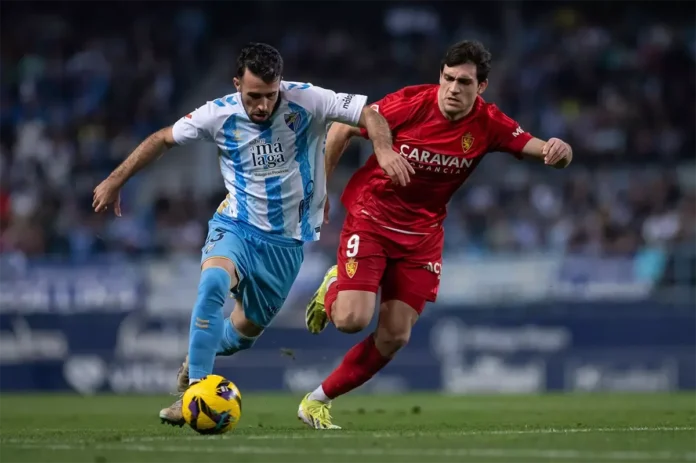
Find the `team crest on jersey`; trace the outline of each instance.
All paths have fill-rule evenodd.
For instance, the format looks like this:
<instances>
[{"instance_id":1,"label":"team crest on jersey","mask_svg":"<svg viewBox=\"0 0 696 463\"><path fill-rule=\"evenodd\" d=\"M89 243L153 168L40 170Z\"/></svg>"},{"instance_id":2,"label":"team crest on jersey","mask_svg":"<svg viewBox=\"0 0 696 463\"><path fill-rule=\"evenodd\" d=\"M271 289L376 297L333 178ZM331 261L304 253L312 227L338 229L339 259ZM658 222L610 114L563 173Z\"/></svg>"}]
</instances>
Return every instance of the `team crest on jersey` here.
<instances>
[{"instance_id":1,"label":"team crest on jersey","mask_svg":"<svg viewBox=\"0 0 696 463\"><path fill-rule=\"evenodd\" d=\"M302 114L295 112L291 112L284 115L284 119L287 126L295 133L301 124L302 120Z\"/></svg>"},{"instance_id":2,"label":"team crest on jersey","mask_svg":"<svg viewBox=\"0 0 696 463\"><path fill-rule=\"evenodd\" d=\"M347 272L348 277L352 279L356 273L358 267L358 263L355 259L351 258L345 263L346 274Z\"/></svg>"},{"instance_id":3,"label":"team crest on jersey","mask_svg":"<svg viewBox=\"0 0 696 463\"><path fill-rule=\"evenodd\" d=\"M469 151L473 145L474 139L474 138L470 132L469 132L462 136L461 144L462 142L462 148L465 153Z\"/></svg>"}]
</instances>

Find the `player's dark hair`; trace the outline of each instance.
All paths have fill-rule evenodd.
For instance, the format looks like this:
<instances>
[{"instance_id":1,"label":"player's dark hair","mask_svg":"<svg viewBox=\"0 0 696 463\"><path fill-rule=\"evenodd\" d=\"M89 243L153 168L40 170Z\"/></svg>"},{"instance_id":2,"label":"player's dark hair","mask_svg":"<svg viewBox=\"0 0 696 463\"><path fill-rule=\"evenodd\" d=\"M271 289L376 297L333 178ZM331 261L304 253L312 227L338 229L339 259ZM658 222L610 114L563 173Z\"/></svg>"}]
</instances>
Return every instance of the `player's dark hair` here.
<instances>
[{"instance_id":1,"label":"player's dark hair","mask_svg":"<svg viewBox=\"0 0 696 463\"><path fill-rule=\"evenodd\" d=\"M256 76L260 78L266 83L270 83L275 81L281 77L283 72L283 60L278 50L271 46L263 43L248 43L241 51L237 59L237 69L236 74L237 78L241 79L247 69Z\"/></svg>"},{"instance_id":2,"label":"player's dark hair","mask_svg":"<svg viewBox=\"0 0 696 463\"><path fill-rule=\"evenodd\" d=\"M442 72L445 66L452 67L464 64L468 62L476 65L477 79L479 83L486 80L491 69L491 53L487 50L483 44L477 41L464 40L453 45L447 50L442 60L440 70Z\"/></svg>"}]
</instances>

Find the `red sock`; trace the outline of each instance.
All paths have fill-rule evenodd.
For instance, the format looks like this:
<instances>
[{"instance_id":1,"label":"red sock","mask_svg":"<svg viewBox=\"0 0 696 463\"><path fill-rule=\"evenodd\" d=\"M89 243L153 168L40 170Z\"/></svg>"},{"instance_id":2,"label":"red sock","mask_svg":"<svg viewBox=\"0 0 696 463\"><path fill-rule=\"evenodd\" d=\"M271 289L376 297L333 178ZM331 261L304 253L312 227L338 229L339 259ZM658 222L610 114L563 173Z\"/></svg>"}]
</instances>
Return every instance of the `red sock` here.
<instances>
[{"instance_id":1,"label":"red sock","mask_svg":"<svg viewBox=\"0 0 696 463\"><path fill-rule=\"evenodd\" d=\"M322 384L323 390L327 397L333 399L350 391L357 388L366 382L384 367L392 359L383 357L376 347L374 341L374 335L370 334L367 338L351 348L345 356L341 364L326 378Z\"/></svg>"},{"instance_id":2,"label":"red sock","mask_svg":"<svg viewBox=\"0 0 696 463\"><path fill-rule=\"evenodd\" d=\"M338 291L337 286L337 282L333 282L329 287L325 296L325 311L330 322L331 320L331 313L332 307L337 298Z\"/></svg>"}]
</instances>

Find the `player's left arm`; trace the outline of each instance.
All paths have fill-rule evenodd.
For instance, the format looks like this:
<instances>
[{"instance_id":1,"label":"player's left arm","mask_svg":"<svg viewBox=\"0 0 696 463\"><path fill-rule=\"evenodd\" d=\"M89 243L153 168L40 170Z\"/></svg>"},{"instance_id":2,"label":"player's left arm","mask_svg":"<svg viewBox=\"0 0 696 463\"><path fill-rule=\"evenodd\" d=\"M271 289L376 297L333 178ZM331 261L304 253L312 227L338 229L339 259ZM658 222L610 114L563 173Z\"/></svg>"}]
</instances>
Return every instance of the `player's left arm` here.
<instances>
[{"instance_id":1,"label":"player's left arm","mask_svg":"<svg viewBox=\"0 0 696 463\"><path fill-rule=\"evenodd\" d=\"M567 167L572 162L573 152L569 144L558 138L551 138L547 142L537 138L522 129L516 121L505 114L493 105L490 110L492 141L492 149L508 152L519 158L526 157L542 161L546 164L559 169Z\"/></svg>"},{"instance_id":2,"label":"player's left arm","mask_svg":"<svg viewBox=\"0 0 696 463\"><path fill-rule=\"evenodd\" d=\"M325 149L325 169L327 181L330 179L342 156L347 148L352 137L360 136L360 129L343 123L333 122L330 127L327 134Z\"/></svg>"},{"instance_id":3,"label":"player's left arm","mask_svg":"<svg viewBox=\"0 0 696 463\"><path fill-rule=\"evenodd\" d=\"M547 142L533 136L525 145L521 152L525 156L541 160L547 165L560 169L567 167L572 162L573 154L572 149L569 144L558 138L550 138Z\"/></svg>"}]
</instances>

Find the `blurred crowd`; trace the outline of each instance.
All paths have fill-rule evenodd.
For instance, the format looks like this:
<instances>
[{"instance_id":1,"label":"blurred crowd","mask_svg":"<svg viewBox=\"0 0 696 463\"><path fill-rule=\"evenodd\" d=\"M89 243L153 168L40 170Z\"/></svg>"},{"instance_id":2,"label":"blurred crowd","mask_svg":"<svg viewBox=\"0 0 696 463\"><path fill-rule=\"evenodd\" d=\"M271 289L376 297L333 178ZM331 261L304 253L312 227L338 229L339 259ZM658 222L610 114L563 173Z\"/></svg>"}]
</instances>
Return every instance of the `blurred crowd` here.
<instances>
[{"instance_id":1,"label":"blurred crowd","mask_svg":"<svg viewBox=\"0 0 696 463\"><path fill-rule=\"evenodd\" d=\"M210 64L206 43L206 21L203 12L181 8L169 14L165 23L157 14L136 15L136 20L124 21L118 11L88 21L78 10L84 5L74 4L53 12L16 2L7 5L2 18L1 65L0 217L2 225L0 244L3 251L19 250L30 255L53 254L83 256L110 250L114 236L106 231L109 221L90 213L92 190L142 139L171 121L178 97L200 78ZM56 6L44 3L41 8Z\"/></svg>"},{"instance_id":2,"label":"blurred crowd","mask_svg":"<svg viewBox=\"0 0 696 463\"><path fill-rule=\"evenodd\" d=\"M558 137L572 143L576 158L571 170L555 171L515 161L503 154L488 158L451 204L446 232L448 253L531 252L548 251L631 256L647 248L666 248L675 243L693 243L696 231L693 158L695 150L695 72L696 41L692 5L612 2L586 4L532 2L504 4L428 3L372 3L346 9L344 15L329 15L328 6L316 2L313 16L292 7L292 3L258 2L250 16L264 23L263 33L250 20L241 24L212 7L171 3L165 11L130 12L136 19L107 26L106 18L89 22L60 10L45 15L27 8L2 27L0 242L2 250L41 256L56 255L78 259L109 252L131 255L194 254L199 251L210 215L225 192L199 203L188 192L158 197L152 204L120 220L90 213L92 188L149 133L179 118L181 98L193 92L222 49L228 50L232 65L236 46L251 39L273 42L285 56L287 77L345 91L360 91L375 99L404 85L436 81L441 54L450 43L467 37L482 40L495 55L487 97L539 138ZM334 253L342 212L337 199L343 181L331 186L334 214L321 242L311 246L309 251ZM353 145L341 165L343 180L364 160L365 146ZM125 193L137 196L139 178ZM451 9L464 9L468 14L455 14Z\"/></svg>"}]
</instances>

